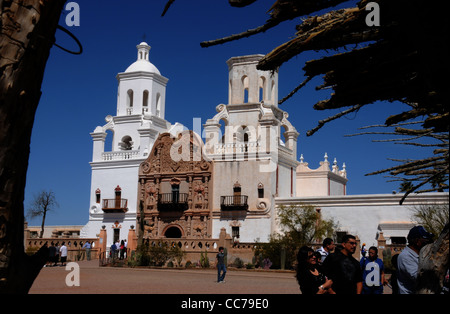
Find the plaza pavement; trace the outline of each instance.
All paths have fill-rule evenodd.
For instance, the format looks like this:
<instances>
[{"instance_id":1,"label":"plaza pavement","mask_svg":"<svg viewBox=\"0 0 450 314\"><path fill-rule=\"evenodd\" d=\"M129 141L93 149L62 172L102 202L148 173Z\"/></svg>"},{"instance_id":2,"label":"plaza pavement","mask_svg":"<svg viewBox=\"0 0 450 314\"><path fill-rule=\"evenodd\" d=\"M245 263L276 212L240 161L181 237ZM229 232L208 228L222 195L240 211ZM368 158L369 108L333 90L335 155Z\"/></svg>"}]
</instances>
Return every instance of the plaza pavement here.
<instances>
[{"instance_id":1,"label":"plaza pavement","mask_svg":"<svg viewBox=\"0 0 450 314\"><path fill-rule=\"evenodd\" d=\"M77 262L80 267L80 286L66 286L66 278L72 272L60 266L43 268L30 289L29 294L301 294L293 272L236 270L228 269L224 283L217 284L217 271L213 269L169 269L126 268L98 267L98 260Z\"/></svg>"},{"instance_id":2,"label":"plaza pavement","mask_svg":"<svg viewBox=\"0 0 450 314\"><path fill-rule=\"evenodd\" d=\"M205 295L212 294L234 294L257 295L280 294L301 294L293 271L279 271L273 270L265 271L228 269L224 283L217 284L217 273L215 269L162 269L114 267L99 267L98 260L77 262L80 267L80 286L67 286L66 277L70 279L71 271L61 266L43 268L30 289L29 294L201 294ZM384 294L391 294L391 290L386 286Z\"/></svg>"}]
</instances>

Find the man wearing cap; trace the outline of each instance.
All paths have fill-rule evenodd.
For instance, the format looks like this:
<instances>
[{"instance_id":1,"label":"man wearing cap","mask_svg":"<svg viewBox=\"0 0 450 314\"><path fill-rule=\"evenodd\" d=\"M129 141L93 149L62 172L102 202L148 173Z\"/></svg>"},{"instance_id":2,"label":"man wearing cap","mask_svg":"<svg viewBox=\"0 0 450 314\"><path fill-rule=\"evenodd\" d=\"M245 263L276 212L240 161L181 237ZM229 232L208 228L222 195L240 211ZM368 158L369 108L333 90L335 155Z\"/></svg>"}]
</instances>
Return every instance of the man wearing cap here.
<instances>
[{"instance_id":1,"label":"man wearing cap","mask_svg":"<svg viewBox=\"0 0 450 314\"><path fill-rule=\"evenodd\" d=\"M429 233L421 226L414 226L409 232L407 237L408 241L408 246L398 255L398 278L399 294L414 294L416 289L416 282L418 273L419 253L422 247L432 242L433 234Z\"/></svg>"}]
</instances>

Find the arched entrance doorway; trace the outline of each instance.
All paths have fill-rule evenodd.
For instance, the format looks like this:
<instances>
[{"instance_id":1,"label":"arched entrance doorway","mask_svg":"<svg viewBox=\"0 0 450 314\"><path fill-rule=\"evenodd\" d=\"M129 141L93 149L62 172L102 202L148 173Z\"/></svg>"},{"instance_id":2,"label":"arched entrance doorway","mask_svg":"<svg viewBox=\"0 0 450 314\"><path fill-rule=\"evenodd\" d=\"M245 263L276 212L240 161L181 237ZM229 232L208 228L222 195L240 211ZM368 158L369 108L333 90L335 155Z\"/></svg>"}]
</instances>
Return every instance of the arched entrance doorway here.
<instances>
[{"instance_id":1,"label":"arched entrance doorway","mask_svg":"<svg viewBox=\"0 0 450 314\"><path fill-rule=\"evenodd\" d=\"M178 227L172 226L165 231L164 236L167 238L181 238L182 234L181 230Z\"/></svg>"}]
</instances>

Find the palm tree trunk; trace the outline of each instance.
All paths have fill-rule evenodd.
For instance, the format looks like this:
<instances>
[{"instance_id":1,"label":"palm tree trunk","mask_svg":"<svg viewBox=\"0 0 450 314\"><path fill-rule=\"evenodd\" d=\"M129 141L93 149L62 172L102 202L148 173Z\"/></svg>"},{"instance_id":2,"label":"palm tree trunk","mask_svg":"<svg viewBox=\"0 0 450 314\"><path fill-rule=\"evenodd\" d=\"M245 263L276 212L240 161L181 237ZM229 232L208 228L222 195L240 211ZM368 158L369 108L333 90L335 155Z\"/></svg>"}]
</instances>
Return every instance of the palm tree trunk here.
<instances>
[{"instance_id":1,"label":"palm tree trunk","mask_svg":"<svg viewBox=\"0 0 450 314\"><path fill-rule=\"evenodd\" d=\"M36 109L39 102L45 66L54 42L54 36L65 0L0 0L0 165L0 293L27 293L32 284L48 257L48 250L46 246L33 256L27 256L24 252L24 193L30 146L30 140Z\"/></svg>"}]
</instances>

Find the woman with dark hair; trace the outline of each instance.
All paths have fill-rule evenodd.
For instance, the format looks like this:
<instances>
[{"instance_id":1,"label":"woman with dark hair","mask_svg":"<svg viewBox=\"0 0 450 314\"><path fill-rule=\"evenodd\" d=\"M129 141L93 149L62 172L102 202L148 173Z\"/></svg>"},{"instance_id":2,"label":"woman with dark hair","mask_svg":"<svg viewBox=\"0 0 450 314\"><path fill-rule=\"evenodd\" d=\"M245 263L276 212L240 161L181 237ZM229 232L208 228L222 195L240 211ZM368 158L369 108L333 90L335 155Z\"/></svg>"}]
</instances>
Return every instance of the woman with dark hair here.
<instances>
[{"instance_id":1,"label":"woman with dark hair","mask_svg":"<svg viewBox=\"0 0 450 314\"><path fill-rule=\"evenodd\" d=\"M297 255L297 265L296 278L299 284L302 294L315 294L334 293L332 289L331 290L332 281L326 278L324 274L320 272L317 261L317 257L314 253L313 249L304 245L299 251Z\"/></svg>"}]
</instances>

